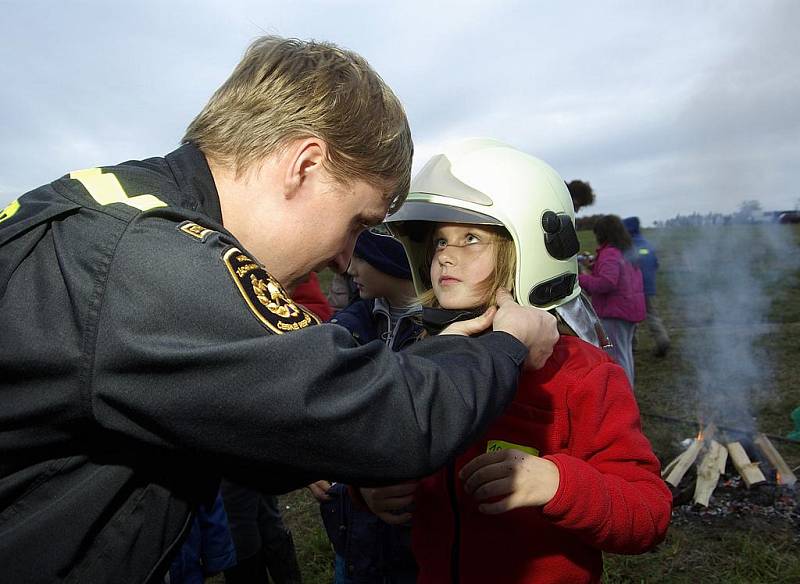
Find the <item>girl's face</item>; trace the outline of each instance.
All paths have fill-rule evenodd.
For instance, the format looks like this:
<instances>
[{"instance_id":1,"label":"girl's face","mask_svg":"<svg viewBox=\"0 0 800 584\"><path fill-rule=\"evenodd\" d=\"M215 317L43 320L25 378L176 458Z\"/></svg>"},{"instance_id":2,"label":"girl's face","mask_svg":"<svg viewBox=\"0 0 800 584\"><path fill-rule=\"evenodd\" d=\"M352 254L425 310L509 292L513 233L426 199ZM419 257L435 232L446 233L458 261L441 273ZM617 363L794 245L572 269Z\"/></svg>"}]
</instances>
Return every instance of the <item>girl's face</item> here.
<instances>
[{"instance_id":1,"label":"girl's face","mask_svg":"<svg viewBox=\"0 0 800 584\"><path fill-rule=\"evenodd\" d=\"M430 269L430 276L434 293L441 307L447 309L468 309L480 307L485 303L488 293L485 281L493 274L495 267L495 252L493 248L494 233L477 225L455 224L439 224L433 234L434 254Z\"/></svg>"}]
</instances>

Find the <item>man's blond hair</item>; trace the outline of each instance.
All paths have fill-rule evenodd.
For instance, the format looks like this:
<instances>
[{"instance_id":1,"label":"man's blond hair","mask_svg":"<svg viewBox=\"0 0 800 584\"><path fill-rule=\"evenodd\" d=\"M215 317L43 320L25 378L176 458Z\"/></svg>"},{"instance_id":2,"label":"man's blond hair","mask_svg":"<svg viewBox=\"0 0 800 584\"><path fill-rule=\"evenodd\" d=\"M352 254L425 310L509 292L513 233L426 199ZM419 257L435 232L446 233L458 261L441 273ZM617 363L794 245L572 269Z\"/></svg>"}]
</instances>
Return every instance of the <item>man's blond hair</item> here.
<instances>
[{"instance_id":1,"label":"man's blond hair","mask_svg":"<svg viewBox=\"0 0 800 584\"><path fill-rule=\"evenodd\" d=\"M383 190L392 200L391 210L396 209L406 197L409 188L413 146L407 118L400 101L362 56L329 43L265 36L252 43L233 72L187 129L183 142L193 142L211 160L242 174L266 157L278 152L292 140L313 136L324 140L328 147L326 165L334 178L345 184L355 180L363 180Z\"/></svg>"}]
</instances>

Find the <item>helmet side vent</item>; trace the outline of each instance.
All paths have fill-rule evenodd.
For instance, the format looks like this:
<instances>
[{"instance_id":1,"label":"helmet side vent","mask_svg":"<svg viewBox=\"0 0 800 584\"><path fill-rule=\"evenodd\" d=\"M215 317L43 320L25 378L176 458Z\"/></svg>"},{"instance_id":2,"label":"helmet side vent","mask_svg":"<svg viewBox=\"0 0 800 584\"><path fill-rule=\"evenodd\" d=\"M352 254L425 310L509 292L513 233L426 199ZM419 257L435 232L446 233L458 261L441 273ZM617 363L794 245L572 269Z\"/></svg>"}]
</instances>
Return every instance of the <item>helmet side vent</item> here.
<instances>
[{"instance_id":1,"label":"helmet side vent","mask_svg":"<svg viewBox=\"0 0 800 584\"><path fill-rule=\"evenodd\" d=\"M573 291L575 284L576 278L575 274L567 273L539 284L530 291L528 299L531 305L536 306L544 306L552 304L557 301L570 295Z\"/></svg>"},{"instance_id":2,"label":"helmet side vent","mask_svg":"<svg viewBox=\"0 0 800 584\"><path fill-rule=\"evenodd\" d=\"M565 260L570 258L578 253L580 246L576 231L569 215L562 213L558 214L549 210L542 215L542 228L544 232L545 247L550 255L554 258L560 260Z\"/></svg>"}]
</instances>

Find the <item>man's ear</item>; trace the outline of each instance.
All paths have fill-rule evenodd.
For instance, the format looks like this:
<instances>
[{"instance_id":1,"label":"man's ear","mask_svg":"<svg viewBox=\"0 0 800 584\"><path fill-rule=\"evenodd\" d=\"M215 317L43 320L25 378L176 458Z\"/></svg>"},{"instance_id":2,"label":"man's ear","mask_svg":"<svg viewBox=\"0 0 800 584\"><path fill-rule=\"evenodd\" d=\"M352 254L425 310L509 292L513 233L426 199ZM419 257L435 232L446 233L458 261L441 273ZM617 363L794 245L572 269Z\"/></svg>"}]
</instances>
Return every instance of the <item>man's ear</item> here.
<instances>
[{"instance_id":1,"label":"man's ear","mask_svg":"<svg viewBox=\"0 0 800 584\"><path fill-rule=\"evenodd\" d=\"M287 199L292 198L303 188L310 183L324 178L324 164L327 154L327 145L324 140L314 137L309 137L293 141L286 151L284 177L285 184L284 195Z\"/></svg>"}]
</instances>

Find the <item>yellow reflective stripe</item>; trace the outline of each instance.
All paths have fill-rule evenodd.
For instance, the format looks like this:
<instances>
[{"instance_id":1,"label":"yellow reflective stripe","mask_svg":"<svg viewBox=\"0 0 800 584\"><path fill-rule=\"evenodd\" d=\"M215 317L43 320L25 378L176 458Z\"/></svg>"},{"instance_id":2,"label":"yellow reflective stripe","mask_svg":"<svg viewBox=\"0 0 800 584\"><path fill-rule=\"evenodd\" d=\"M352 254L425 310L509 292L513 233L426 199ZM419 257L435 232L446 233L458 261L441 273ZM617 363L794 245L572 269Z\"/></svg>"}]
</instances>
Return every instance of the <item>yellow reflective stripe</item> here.
<instances>
[{"instance_id":1,"label":"yellow reflective stripe","mask_svg":"<svg viewBox=\"0 0 800 584\"><path fill-rule=\"evenodd\" d=\"M20 207L20 205L17 199L14 200L0 212L0 223L11 217L17 212Z\"/></svg>"},{"instance_id":2,"label":"yellow reflective stripe","mask_svg":"<svg viewBox=\"0 0 800 584\"><path fill-rule=\"evenodd\" d=\"M113 173L104 173L98 168L70 172L70 178L80 181L89 193L99 204L104 206L116 202L125 204L143 211L159 207L167 207L165 203L153 195L147 194L129 197L116 177Z\"/></svg>"},{"instance_id":3,"label":"yellow reflective stripe","mask_svg":"<svg viewBox=\"0 0 800 584\"><path fill-rule=\"evenodd\" d=\"M646 248L640 248L639 250L639 254L642 255L649 255L649 250Z\"/></svg>"}]
</instances>

